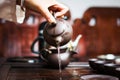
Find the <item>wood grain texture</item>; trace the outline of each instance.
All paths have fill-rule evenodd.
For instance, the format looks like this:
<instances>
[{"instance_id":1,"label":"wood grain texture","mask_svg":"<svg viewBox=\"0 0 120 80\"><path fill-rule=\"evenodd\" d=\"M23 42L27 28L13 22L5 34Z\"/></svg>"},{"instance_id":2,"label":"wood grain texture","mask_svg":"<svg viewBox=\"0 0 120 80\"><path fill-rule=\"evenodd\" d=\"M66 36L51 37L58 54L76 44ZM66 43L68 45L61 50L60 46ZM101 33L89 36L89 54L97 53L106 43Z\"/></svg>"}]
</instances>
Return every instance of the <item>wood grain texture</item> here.
<instances>
[{"instance_id":1,"label":"wood grain texture","mask_svg":"<svg viewBox=\"0 0 120 80\"><path fill-rule=\"evenodd\" d=\"M86 55L88 57L95 57L102 54L112 54L119 55L120 53L120 8L100 7L93 7L86 10L86 12L84 14L82 19L78 18L74 21L73 28L74 31L73 36L73 41L79 33L80 35L81 33L82 37L79 43L78 48L78 52L82 57L82 55ZM90 23L93 18L94 24L95 25L90 25Z\"/></svg>"}]
</instances>

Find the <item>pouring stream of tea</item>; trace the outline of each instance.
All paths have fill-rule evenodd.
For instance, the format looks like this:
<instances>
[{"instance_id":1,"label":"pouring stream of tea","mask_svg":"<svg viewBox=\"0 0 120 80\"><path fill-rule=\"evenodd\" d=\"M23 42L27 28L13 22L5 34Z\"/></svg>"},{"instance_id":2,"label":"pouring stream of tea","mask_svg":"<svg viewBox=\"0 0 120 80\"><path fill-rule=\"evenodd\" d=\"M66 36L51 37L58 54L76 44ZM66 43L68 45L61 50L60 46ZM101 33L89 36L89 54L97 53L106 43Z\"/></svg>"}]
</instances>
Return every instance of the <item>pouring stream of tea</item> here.
<instances>
[{"instance_id":1,"label":"pouring stream of tea","mask_svg":"<svg viewBox=\"0 0 120 80\"><path fill-rule=\"evenodd\" d=\"M61 66L61 62L60 49L59 42L57 42L57 47L58 53L58 57L59 69L60 80L62 80L62 71Z\"/></svg>"}]
</instances>

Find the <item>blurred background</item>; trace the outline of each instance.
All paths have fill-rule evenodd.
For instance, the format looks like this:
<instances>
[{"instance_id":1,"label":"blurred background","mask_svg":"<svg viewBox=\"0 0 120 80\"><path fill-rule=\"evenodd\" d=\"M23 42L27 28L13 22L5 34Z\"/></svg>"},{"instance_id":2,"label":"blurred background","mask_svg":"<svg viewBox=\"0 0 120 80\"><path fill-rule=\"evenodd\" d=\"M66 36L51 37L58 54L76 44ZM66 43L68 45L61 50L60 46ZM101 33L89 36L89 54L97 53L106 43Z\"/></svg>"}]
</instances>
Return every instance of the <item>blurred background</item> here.
<instances>
[{"instance_id":1,"label":"blurred background","mask_svg":"<svg viewBox=\"0 0 120 80\"><path fill-rule=\"evenodd\" d=\"M78 17L81 18L86 10L91 7L120 7L120 0L57 0L60 1L62 3L66 4L70 9L72 16L73 19L78 18Z\"/></svg>"},{"instance_id":2,"label":"blurred background","mask_svg":"<svg viewBox=\"0 0 120 80\"><path fill-rule=\"evenodd\" d=\"M92 57L97 57L101 55L105 55L109 54L120 55L120 30L120 0L74 0L57 0L64 4L68 6L71 9L65 14L66 18L66 19L72 27L73 28L73 32L72 41L75 41L78 35L80 35L82 36L78 42L78 43L76 46L75 52L79 53L78 54L73 56L77 59L75 60L85 60ZM10 21L4 21L2 18L0 21L0 26L1 24L0 31L1 31L0 38L1 38L0 43L1 51L0 49L1 56L9 57L22 56L39 56L39 54L35 54L31 52L31 46L34 40L42 33L40 33L41 25L43 30L44 25L41 23L44 23L46 21L44 17L41 16L41 15L34 12L28 10L28 12L27 13L22 11L20 8L20 6L16 6L17 12L16 10L17 19L18 23L8 22ZM40 45L38 43L35 47L36 51L37 49L39 50L40 49ZM38 42L40 43L44 43L39 40ZM12 53L13 55L10 54ZM25 16L26 14L26 18Z\"/></svg>"}]
</instances>

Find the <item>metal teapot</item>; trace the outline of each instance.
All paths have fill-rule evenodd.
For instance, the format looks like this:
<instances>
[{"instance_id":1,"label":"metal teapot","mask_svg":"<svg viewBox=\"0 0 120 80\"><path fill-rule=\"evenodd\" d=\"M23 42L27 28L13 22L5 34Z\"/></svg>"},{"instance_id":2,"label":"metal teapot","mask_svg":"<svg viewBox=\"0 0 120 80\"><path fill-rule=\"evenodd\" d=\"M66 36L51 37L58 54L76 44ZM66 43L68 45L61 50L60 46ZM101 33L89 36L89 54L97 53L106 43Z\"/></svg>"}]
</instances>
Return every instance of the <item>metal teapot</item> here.
<instances>
[{"instance_id":1,"label":"metal teapot","mask_svg":"<svg viewBox=\"0 0 120 80\"><path fill-rule=\"evenodd\" d=\"M59 18L57 18L56 21L56 23L47 23L45 26L44 30L43 31L43 35L46 42L50 45L57 47L58 45L61 46L62 46L68 43L71 39L73 33L72 26L70 26L70 25L66 20Z\"/></svg>"}]
</instances>

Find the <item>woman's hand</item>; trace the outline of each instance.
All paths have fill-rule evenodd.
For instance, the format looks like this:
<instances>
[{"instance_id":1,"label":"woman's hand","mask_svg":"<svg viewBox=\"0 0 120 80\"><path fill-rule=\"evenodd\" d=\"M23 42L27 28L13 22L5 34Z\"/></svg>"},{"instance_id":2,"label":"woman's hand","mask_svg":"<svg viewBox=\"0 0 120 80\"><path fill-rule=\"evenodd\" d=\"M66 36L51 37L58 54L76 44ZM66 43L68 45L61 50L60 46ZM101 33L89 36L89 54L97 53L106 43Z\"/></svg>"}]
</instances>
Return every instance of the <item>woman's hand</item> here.
<instances>
[{"instance_id":1,"label":"woman's hand","mask_svg":"<svg viewBox=\"0 0 120 80\"><path fill-rule=\"evenodd\" d=\"M62 17L68 10L68 8L64 5L60 3L59 3L55 0L25 0L24 5L25 7L29 9L39 13L45 17L47 21L52 22L56 22L54 17L55 16L56 17ZM51 12L55 12L55 15L53 16Z\"/></svg>"}]
</instances>

